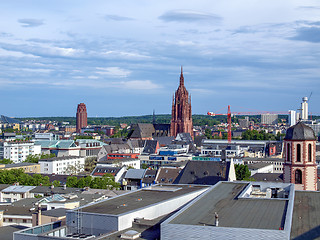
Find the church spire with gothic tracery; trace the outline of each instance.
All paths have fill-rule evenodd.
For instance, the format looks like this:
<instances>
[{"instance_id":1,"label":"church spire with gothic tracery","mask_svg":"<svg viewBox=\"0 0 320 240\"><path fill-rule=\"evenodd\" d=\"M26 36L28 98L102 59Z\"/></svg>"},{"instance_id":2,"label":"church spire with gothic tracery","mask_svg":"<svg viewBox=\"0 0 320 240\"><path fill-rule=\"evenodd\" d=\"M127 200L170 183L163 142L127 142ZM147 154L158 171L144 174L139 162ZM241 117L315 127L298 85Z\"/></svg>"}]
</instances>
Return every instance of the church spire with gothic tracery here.
<instances>
[{"instance_id":1,"label":"church spire with gothic tracery","mask_svg":"<svg viewBox=\"0 0 320 240\"><path fill-rule=\"evenodd\" d=\"M174 95L173 101L172 104L172 112L171 127L170 131L172 136L176 137L178 133L189 133L192 138L193 138L193 125L192 120L191 99L191 95L189 98L189 94L184 85L184 82L183 69L181 65L180 83L178 88Z\"/></svg>"}]
</instances>

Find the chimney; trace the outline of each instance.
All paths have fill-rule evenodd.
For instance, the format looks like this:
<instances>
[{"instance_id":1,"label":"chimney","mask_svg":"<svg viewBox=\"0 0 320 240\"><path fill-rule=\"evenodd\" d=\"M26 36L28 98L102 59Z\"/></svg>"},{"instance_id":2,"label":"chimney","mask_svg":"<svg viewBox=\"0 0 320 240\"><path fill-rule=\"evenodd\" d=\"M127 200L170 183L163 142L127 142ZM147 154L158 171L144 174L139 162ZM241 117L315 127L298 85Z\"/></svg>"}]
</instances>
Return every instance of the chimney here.
<instances>
[{"instance_id":1,"label":"chimney","mask_svg":"<svg viewBox=\"0 0 320 240\"><path fill-rule=\"evenodd\" d=\"M215 214L215 226L218 227L219 223L219 217L216 211Z\"/></svg>"},{"instance_id":2,"label":"chimney","mask_svg":"<svg viewBox=\"0 0 320 240\"><path fill-rule=\"evenodd\" d=\"M32 226L35 227L33 226L37 226L41 225L41 208L39 205L37 208L37 211L32 214ZM30 211L32 210L31 208Z\"/></svg>"}]
</instances>

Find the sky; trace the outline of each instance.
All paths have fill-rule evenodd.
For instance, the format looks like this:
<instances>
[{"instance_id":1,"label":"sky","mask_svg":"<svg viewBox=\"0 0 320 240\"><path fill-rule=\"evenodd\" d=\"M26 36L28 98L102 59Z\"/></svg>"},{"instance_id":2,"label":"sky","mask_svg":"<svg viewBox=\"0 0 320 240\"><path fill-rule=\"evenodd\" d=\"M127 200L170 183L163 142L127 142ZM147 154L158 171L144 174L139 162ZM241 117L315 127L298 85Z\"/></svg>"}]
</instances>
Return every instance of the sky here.
<instances>
[{"instance_id":1,"label":"sky","mask_svg":"<svg viewBox=\"0 0 320 240\"><path fill-rule=\"evenodd\" d=\"M209 111L219 113L225 113L229 104L232 112L286 111L299 109L302 97L308 97L312 94L309 104L309 112L320 115L320 61L320 0L314 0L196 0L134 0L93 0L89 1L77 0L57 0L53 1L33 0L15 0L11 1L0 1L0 114L14 117L75 116L78 103L86 103L88 116L108 117L150 115L154 109L156 114L170 114L173 95L178 86L181 66L183 66L185 85L192 97L192 114L205 114Z\"/></svg>"}]
</instances>

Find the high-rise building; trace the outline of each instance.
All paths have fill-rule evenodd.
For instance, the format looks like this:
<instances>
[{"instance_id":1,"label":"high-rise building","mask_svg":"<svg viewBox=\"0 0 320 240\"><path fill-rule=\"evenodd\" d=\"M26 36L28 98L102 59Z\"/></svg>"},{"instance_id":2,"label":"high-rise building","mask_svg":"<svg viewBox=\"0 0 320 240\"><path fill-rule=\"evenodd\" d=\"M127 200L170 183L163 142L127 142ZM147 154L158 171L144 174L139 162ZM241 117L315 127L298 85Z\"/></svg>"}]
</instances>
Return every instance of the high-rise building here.
<instances>
[{"instance_id":1,"label":"high-rise building","mask_svg":"<svg viewBox=\"0 0 320 240\"><path fill-rule=\"evenodd\" d=\"M76 116L76 132L79 133L81 132L81 128L87 127L87 114L86 105L83 103L79 103L81 104L78 104Z\"/></svg>"},{"instance_id":2,"label":"high-rise building","mask_svg":"<svg viewBox=\"0 0 320 240\"><path fill-rule=\"evenodd\" d=\"M185 87L184 84L184 79L182 67L181 68L180 83L178 89L176 90L175 95L173 98L172 105L172 116L170 130L171 136L177 136L178 133L189 133L193 139L193 126L192 119L191 100L191 96L189 96L188 92Z\"/></svg>"},{"instance_id":3,"label":"high-rise building","mask_svg":"<svg viewBox=\"0 0 320 240\"><path fill-rule=\"evenodd\" d=\"M285 153L284 174L284 183L295 183L295 190L300 190L317 191L317 175L316 152L316 140L315 135L313 130L302 122L299 123L291 127L287 130L286 135L284 141Z\"/></svg>"},{"instance_id":4,"label":"high-rise building","mask_svg":"<svg viewBox=\"0 0 320 240\"><path fill-rule=\"evenodd\" d=\"M238 119L239 123L239 127L242 128L248 128L249 126L249 117L245 117L245 119Z\"/></svg>"},{"instance_id":5,"label":"high-rise building","mask_svg":"<svg viewBox=\"0 0 320 240\"><path fill-rule=\"evenodd\" d=\"M289 110L289 125L292 126L296 124L297 116L296 111L292 110Z\"/></svg>"},{"instance_id":6,"label":"high-rise building","mask_svg":"<svg viewBox=\"0 0 320 240\"><path fill-rule=\"evenodd\" d=\"M303 97L302 99L301 108L301 120L304 121L308 120L308 99L307 97Z\"/></svg>"},{"instance_id":7,"label":"high-rise building","mask_svg":"<svg viewBox=\"0 0 320 240\"><path fill-rule=\"evenodd\" d=\"M276 125L278 122L278 115L276 114L261 114L261 124L274 125Z\"/></svg>"}]
</instances>

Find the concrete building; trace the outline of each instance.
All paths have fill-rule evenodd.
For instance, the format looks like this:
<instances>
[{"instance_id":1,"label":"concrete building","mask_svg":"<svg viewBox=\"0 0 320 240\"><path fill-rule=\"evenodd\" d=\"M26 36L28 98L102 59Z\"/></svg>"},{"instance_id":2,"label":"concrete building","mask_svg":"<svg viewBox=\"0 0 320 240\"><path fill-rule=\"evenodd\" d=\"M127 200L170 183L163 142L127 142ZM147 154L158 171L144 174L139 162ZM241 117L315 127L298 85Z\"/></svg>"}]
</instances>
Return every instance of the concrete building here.
<instances>
[{"instance_id":1,"label":"concrete building","mask_svg":"<svg viewBox=\"0 0 320 240\"><path fill-rule=\"evenodd\" d=\"M0 170L4 170L19 169L23 169L25 173L40 173L40 164L36 163L20 162L22 163L8 164L0 164Z\"/></svg>"},{"instance_id":2,"label":"concrete building","mask_svg":"<svg viewBox=\"0 0 320 240\"><path fill-rule=\"evenodd\" d=\"M25 161L28 155L34 155L41 154L41 145L36 144L32 142L4 142L3 145L3 158L9 159L15 163L19 163Z\"/></svg>"},{"instance_id":3,"label":"concrete building","mask_svg":"<svg viewBox=\"0 0 320 240\"><path fill-rule=\"evenodd\" d=\"M140 160L137 158L123 158L121 159L111 159L104 161L99 161L97 164L97 166L107 166L120 167L124 166L125 167L131 167L136 169L140 169Z\"/></svg>"},{"instance_id":4,"label":"concrete building","mask_svg":"<svg viewBox=\"0 0 320 240\"><path fill-rule=\"evenodd\" d=\"M48 154L52 153L56 155L57 157L70 156L80 156L80 146L77 146L73 140L55 140L51 141L47 140L39 140L34 142L37 144L41 145L41 150L43 154Z\"/></svg>"},{"instance_id":5,"label":"concrete building","mask_svg":"<svg viewBox=\"0 0 320 240\"><path fill-rule=\"evenodd\" d=\"M47 239L63 239L76 237L76 234L84 236L82 239L89 239L99 235L99 238L114 239L112 236L123 236L130 233L136 224L142 222L144 226L151 226L155 223L178 209L207 190L209 186L177 185L155 185L125 194L72 210L67 210L67 215L66 226L62 226L61 222L57 222L39 227L17 232L14 236L14 240L31 239L36 239L40 240ZM136 235L140 236L141 232L138 231Z\"/></svg>"},{"instance_id":6,"label":"concrete building","mask_svg":"<svg viewBox=\"0 0 320 240\"><path fill-rule=\"evenodd\" d=\"M13 185L1 190L0 195L0 202L5 202L10 203L18 201L22 199L29 198L33 197L33 194L31 192L31 190L35 188L35 186L27 186Z\"/></svg>"},{"instance_id":7,"label":"concrete building","mask_svg":"<svg viewBox=\"0 0 320 240\"><path fill-rule=\"evenodd\" d=\"M278 115L276 114L261 114L261 124L271 125L275 125L278 124Z\"/></svg>"},{"instance_id":8,"label":"concrete building","mask_svg":"<svg viewBox=\"0 0 320 240\"><path fill-rule=\"evenodd\" d=\"M107 165L102 164L98 164L93 171L92 170L91 176L96 177L101 177L106 174L108 173L114 176L114 181L117 182L121 183L122 178L126 170L126 167L118 167Z\"/></svg>"},{"instance_id":9,"label":"concrete building","mask_svg":"<svg viewBox=\"0 0 320 240\"><path fill-rule=\"evenodd\" d=\"M84 171L85 158L84 157L72 156L67 156L63 157L56 157L48 159L41 159L39 160L40 168L41 173L48 174L77 174L83 171Z\"/></svg>"},{"instance_id":10,"label":"concrete building","mask_svg":"<svg viewBox=\"0 0 320 240\"><path fill-rule=\"evenodd\" d=\"M81 104L78 104L76 116L76 131L77 133L81 133L81 129L87 127L87 112L86 105L83 103L79 103Z\"/></svg>"},{"instance_id":11,"label":"concrete building","mask_svg":"<svg viewBox=\"0 0 320 240\"><path fill-rule=\"evenodd\" d=\"M259 162L261 163L257 163L249 164L247 165L250 172L251 172L251 176L257 173L274 173L273 170L274 168L272 163L267 163Z\"/></svg>"},{"instance_id":12,"label":"concrete building","mask_svg":"<svg viewBox=\"0 0 320 240\"><path fill-rule=\"evenodd\" d=\"M289 126L292 126L296 124L297 120L297 116L296 111L292 110L289 110L289 120L288 118L289 122Z\"/></svg>"},{"instance_id":13,"label":"concrete building","mask_svg":"<svg viewBox=\"0 0 320 240\"><path fill-rule=\"evenodd\" d=\"M308 119L308 99L307 97L303 97L302 99L301 108L301 120L303 121L307 121Z\"/></svg>"},{"instance_id":14,"label":"concrete building","mask_svg":"<svg viewBox=\"0 0 320 240\"><path fill-rule=\"evenodd\" d=\"M153 154L149 155L140 155L138 156L141 165L144 164L155 169L172 164L177 164L185 162L189 160L192 160L192 155L180 155L176 156L168 155L160 155Z\"/></svg>"},{"instance_id":15,"label":"concrete building","mask_svg":"<svg viewBox=\"0 0 320 240\"><path fill-rule=\"evenodd\" d=\"M225 240L238 239L252 240L261 239L289 239L292 228L294 201L294 188L293 184L276 183L256 182L251 183L245 182L219 182L199 197L194 200L182 209L161 224L161 240L182 239L221 239Z\"/></svg>"},{"instance_id":16,"label":"concrete building","mask_svg":"<svg viewBox=\"0 0 320 240\"><path fill-rule=\"evenodd\" d=\"M46 140L50 141L55 140L59 140L59 136L55 134L51 133L35 133L35 135L34 139L37 140Z\"/></svg>"},{"instance_id":17,"label":"concrete building","mask_svg":"<svg viewBox=\"0 0 320 240\"><path fill-rule=\"evenodd\" d=\"M248 128L249 126L249 117L245 117L244 119L238 119L239 123L239 127L242 128Z\"/></svg>"},{"instance_id":18,"label":"concrete building","mask_svg":"<svg viewBox=\"0 0 320 240\"><path fill-rule=\"evenodd\" d=\"M259 163L267 165L272 165L273 169L272 168L272 172L270 168L271 173L283 173L284 158L243 158L243 163L249 165Z\"/></svg>"},{"instance_id":19,"label":"concrete building","mask_svg":"<svg viewBox=\"0 0 320 240\"><path fill-rule=\"evenodd\" d=\"M239 157L243 157L247 155L253 157L264 157L266 153L267 147L271 142L269 141L246 140L233 140L229 144L227 140L213 139L203 139L201 146L201 155L205 156L207 155L215 157L223 157L230 158Z\"/></svg>"}]
</instances>

